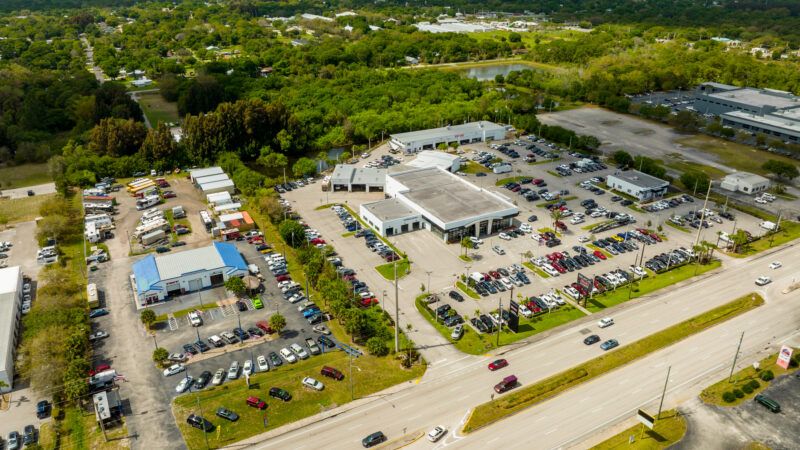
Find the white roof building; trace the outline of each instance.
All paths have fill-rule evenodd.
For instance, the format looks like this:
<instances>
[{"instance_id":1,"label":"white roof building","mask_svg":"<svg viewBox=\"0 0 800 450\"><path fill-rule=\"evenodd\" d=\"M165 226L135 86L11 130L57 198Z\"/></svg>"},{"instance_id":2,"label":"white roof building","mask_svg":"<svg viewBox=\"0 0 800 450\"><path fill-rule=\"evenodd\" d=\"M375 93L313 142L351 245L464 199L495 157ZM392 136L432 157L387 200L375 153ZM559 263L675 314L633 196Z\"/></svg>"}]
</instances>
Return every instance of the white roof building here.
<instances>
[{"instance_id":1,"label":"white roof building","mask_svg":"<svg viewBox=\"0 0 800 450\"><path fill-rule=\"evenodd\" d=\"M0 269L0 380L6 383L10 388L0 389L0 392L6 392L13 389L15 352L20 332L19 327L21 311L22 279L21 270L19 266Z\"/></svg>"},{"instance_id":2,"label":"white roof building","mask_svg":"<svg viewBox=\"0 0 800 450\"><path fill-rule=\"evenodd\" d=\"M720 185L720 188L735 192L737 191L749 194L759 193L767 190L770 186L770 180L762 176L745 172L737 172L725 176Z\"/></svg>"},{"instance_id":3,"label":"white roof building","mask_svg":"<svg viewBox=\"0 0 800 450\"><path fill-rule=\"evenodd\" d=\"M413 153L418 151L435 149L439 144L456 142L462 145L472 143L504 139L507 131L505 126L486 121L477 121L456 125L424 130L393 134L391 135L390 146L394 149L402 150L407 153Z\"/></svg>"},{"instance_id":4,"label":"white roof building","mask_svg":"<svg viewBox=\"0 0 800 450\"><path fill-rule=\"evenodd\" d=\"M235 186L233 182L229 179L226 180L211 182L198 185L203 193L207 195L212 193L223 192L227 192L231 194L235 193Z\"/></svg>"},{"instance_id":5,"label":"white roof building","mask_svg":"<svg viewBox=\"0 0 800 450\"><path fill-rule=\"evenodd\" d=\"M220 174L224 174L223 168L214 166L216 167L201 168L199 169L189 169L190 179L194 182L196 178L199 178L207 176Z\"/></svg>"},{"instance_id":6,"label":"white roof building","mask_svg":"<svg viewBox=\"0 0 800 450\"><path fill-rule=\"evenodd\" d=\"M451 154L441 151L426 150L419 153L416 158L407 163L406 165L417 168L423 168L438 167L451 172L456 172L460 167L460 159L457 155Z\"/></svg>"},{"instance_id":7,"label":"white roof building","mask_svg":"<svg viewBox=\"0 0 800 450\"><path fill-rule=\"evenodd\" d=\"M365 191L367 192L383 190L386 180L386 169L370 168L359 168L353 165L339 164L335 166L333 173L330 178L331 191L345 190L350 191Z\"/></svg>"}]
</instances>

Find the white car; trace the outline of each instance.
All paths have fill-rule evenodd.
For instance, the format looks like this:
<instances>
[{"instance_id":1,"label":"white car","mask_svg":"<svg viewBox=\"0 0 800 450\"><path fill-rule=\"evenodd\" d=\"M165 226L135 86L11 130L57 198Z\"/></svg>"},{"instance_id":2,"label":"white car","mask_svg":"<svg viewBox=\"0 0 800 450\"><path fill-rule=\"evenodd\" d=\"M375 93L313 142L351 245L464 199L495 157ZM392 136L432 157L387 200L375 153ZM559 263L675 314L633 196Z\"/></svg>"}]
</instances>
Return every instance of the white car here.
<instances>
[{"instance_id":1,"label":"white car","mask_svg":"<svg viewBox=\"0 0 800 450\"><path fill-rule=\"evenodd\" d=\"M183 372L185 369L184 365L179 363L180 364L175 364L165 369L164 368L163 374L165 377L174 375L178 373Z\"/></svg>"},{"instance_id":2,"label":"white car","mask_svg":"<svg viewBox=\"0 0 800 450\"><path fill-rule=\"evenodd\" d=\"M511 238L508 234L504 233L501 233L497 236L501 239L506 240L511 240Z\"/></svg>"},{"instance_id":3,"label":"white car","mask_svg":"<svg viewBox=\"0 0 800 450\"><path fill-rule=\"evenodd\" d=\"M297 358L294 353L293 353L287 348L282 348L280 351L281 356L288 362L291 363L295 363L297 362Z\"/></svg>"},{"instance_id":4,"label":"white car","mask_svg":"<svg viewBox=\"0 0 800 450\"><path fill-rule=\"evenodd\" d=\"M469 239L473 244L478 245L482 244L484 242L480 239L475 237L469 237Z\"/></svg>"},{"instance_id":5,"label":"white car","mask_svg":"<svg viewBox=\"0 0 800 450\"><path fill-rule=\"evenodd\" d=\"M510 280L506 277L504 277L500 279L500 281L503 285L505 288L510 290L513 286L513 285Z\"/></svg>"},{"instance_id":6,"label":"white car","mask_svg":"<svg viewBox=\"0 0 800 450\"><path fill-rule=\"evenodd\" d=\"M531 225L527 223L524 223L519 226L519 228L520 230L525 233L531 233L532 231L532 227Z\"/></svg>"},{"instance_id":7,"label":"white car","mask_svg":"<svg viewBox=\"0 0 800 450\"><path fill-rule=\"evenodd\" d=\"M236 380L239 376L239 365L238 361L233 361L230 366L227 373L227 378L231 380Z\"/></svg>"},{"instance_id":8,"label":"white car","mask_svg":"<svg viewBox=\"0 0 800 450\"><path fill-rule=\"evenodd\" d=\"M302 381L302 384L315 390L320 391L324 389L324 384L321 382L313 378L309 377L305 377Z\"/></svg>"},{"instance_id":9,"label":"white car","mask_svg":"<svg viewBox=\"0 0 800 450\"><path fill-rule=\"evenodd\" d=\"M767 276L761 276L756 279L755 284L759 286L763 286L770 283L771 282L771 278Z\"/></svg>"},{"instance_id":10,"label":"white car","mask_svg":"<svg viewBox=\"0 0 800 450\"><path fill-rule=\"evenodd\" d=\"M558 276L561 274L553 268L550 264L543 264L541 268L545 272L552 277Z\"/></svg>"},{"instance_id":11,"label":"white car","mask_svg":"<svg viewBox=\"0 0 800 450\"><path fill-rule=\"evenodd\" d=\"M428 432L427 437L430 442L436 442L440 439L447 433L447 429L444 426L440 425L434 428Z\"/></svg>"},{"instance_id":12,"label":"white car","mask_svg":"<svg viewBox=\"0 0 800 450\"><path fill-rule=\"evenodd\" d=\"M175 389L178 394L183 393L191 386L193 379L192 377L187 375L186 377L182 379Z\"/></svg>"},{"instance_id":13,"label":"white car","mask_svg":"<svg viewBox=\"0 0 800 450\"><path fill-rule=\"evenodd\" d=\"M173 353L168 356L168 360L170 361L177 362L183 362L187 360L187 355L183 353Z\"/></svg>"},{"instance_id":14,"label":"white car","mask_svg":"<svg viewBox=\"0 0 800 450\"><path fill-rule=\"evenodd\" d=\"M309 355L303 347L296 343L292 343L290 346L291 350L301 359L308 359Z\"/></svg>"},{"instance_id":15,"label":"white car","mask_svg":"<svg viewBox=\"0 0 800 450\"><path fill-rule=\"evenodd\" d=\"M312 331L325 335L329 335L332 333L331 332L326 326L322 325L316 325L312 327Z\"/></svg>"},{"instance_id":16,"label":"white car","mask_svg":"<svg viewBox=\"0 0 800 450\"><path fill-rule=\"evenodd\" d=\"M610 326L614 324L614 320L609 317L605 317L607 318L602 318L598 323L598 327L603 328L609 327Z\"/></svg>"},{"instance_id":17,"label":"white car","mask_svg":"<svg viewBox=\"0 0 800 450\"><path fill-rule=\"evenodd\" d=\"M520 303L519 308L519 313L523 315L523 316L527 318L531 317L532 313L530 309L525 305Z\"/></svg>"},{"instance_id":18,"label":"white car","mask_svg":"<svg viewBox=\"0 0 800 450\"><path fill-rule=\"evenodd\" d=\"M457 324L459 325L456 325L451 333L451 339L455 340L459 340L463 335L463 325L461 324Z\"/></svg>"},{"instance_id":19,"label":"white car","mask_svg":"<svg viewBox=\"0 0 800 450\"><path fill-rule=\"evenodd\" d=\"M197 311L193 311L188 313L188 318L191 325L195 327L202 325L202 320L200 316Z\"/></svg>"},{"instance_id":20,"label":"white car","mask_svg":"<svg viewBox=\"0 0 800 450\"><path fill-rule=\"evenodd\" d=\"M222 384L225 378L225 370L221 368L215 372L211 382L213 386L214 385L217 386Z\"/></svg>"},{"instance_id":21,"label":"white car","mask_svg":"<svg viewBox=\"0 0 800 450\"><path fill-rule=\"evenodd\" d=\"M578 216L574 217L570 220L570 222L573 226L574 225L580 224L585 222L585 220L581 217L576 217Z\"/></svg>"},{"instance_id":22,"label":"white car","mask_svg":"<svg viewBox=\"0 0 800 450\"><path fill-rule=\"evenodd\" d=\"M782 263L777 261L773 262L769 265L770 270L771 269L777 269L781 267L782 267Z\"/></svg>"},{"instance_id":23,"label":"white car","mask_svg":"<svg viewBox=\"0 0 800 450\"><path fill-rule=\"evenodd\" d=\"M265 356L261 355L257 357L257 362L258 370L262 372L265 372L269 371L269 365L267 360Z\"/></svg>"},{"instance_id":24,"label":"white car","mask_svg":"<svg viewBox=\"0 0 800 450\"><path fill-rule=\"evenodd\" d=\"M578 241L581 243L589 242L590 241L589 237L585 236L586 235L582 235L578 237Z\"/></svg>"},{"instance_id":25,"label":"white car","mask_svg":"<svg viewBox=\"0 0 800 450\"><path fill-rule=\"evenodd\" d=\"M496 245L492 247L492 250L499 255L505 255L505 253L504 249L499 246Z\"/></svg>"},{"instance_id":26,"label":"white car","mask_svg":"<svg viewBox=\"0 0 800 450\"><path fill-rule=\"evenodd\" d=\"M242 371L246 376L252 375L253 371L253 363L251 359L246 359L244 362Z\"/></svg>"}]
</instances>

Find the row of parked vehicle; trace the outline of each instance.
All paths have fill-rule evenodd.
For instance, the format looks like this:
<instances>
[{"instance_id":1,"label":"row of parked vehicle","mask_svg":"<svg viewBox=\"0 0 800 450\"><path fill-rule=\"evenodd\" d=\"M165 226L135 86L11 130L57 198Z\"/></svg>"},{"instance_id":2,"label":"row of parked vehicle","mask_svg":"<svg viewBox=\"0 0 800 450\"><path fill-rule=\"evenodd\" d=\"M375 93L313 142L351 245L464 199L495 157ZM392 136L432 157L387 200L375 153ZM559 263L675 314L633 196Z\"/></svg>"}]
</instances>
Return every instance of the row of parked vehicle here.
<instances>
[{"instance_id":1,"label":"row of parked vehicle","mask_svg":"<svg viewBox=\"0 0 800 450\"><path fill-rule=\"evenodd\" d=\"M368 162L364 167L371 168L381 168L385 169L392 166L400 164L401 160L390 155L382 155L381 157L375 160Z\"/></svg>"},{"instance_id":2,"label":"row of parked vehicle","mask_svg":"<svg viewBox=\"0 0 800 450\"><path fill-rule=\"evenodd\" d=\"M314 179L309 177L304 180L292 181L274 186L274 189L277 193L282 194L289 191L300 188L306 185L314 182Z\"/></svg>"},{"instance_id":3,"label":"row of parked vehicle","mask_svg":"<svg viewBox=\"0 0 800 450\"><path fill-rule=\"evenodd\" d=\"M680 248L654 256L644 263L645 267L657 273L666 271L672 268L691 262L696 256L694 252L681 246Z\"/></svg>"},{"instance_id":4,"label":"row of parked vehicle","mask_svg":"<svg viewBox=\"0 0 800 450\"><path fill-rule=\"evenodd\" d=\"M589 278L588 286L575 282L564 286L563 292L576 300L579 300L597 294L620 287L634 281L634 279L639 279L649 276L640 266L630 266L630 272L622 269L617 269Z\"/></svg>"},{"instance_id":5,"label":"row of parked vehicle","mask_svg":"<svg viewBox=\"0 0 800 450\"><path fill-rule=\"evenodd\" d=\"M516 263L506 268L501 267L484 273L476 272L471 274L468 280L468 284L481 296L486 296L500 292L504 292L515 286L520 287L532 283L525 272L524 267Z\"/></svg>"},{"instance_id":6,"label":"row of parked vehicle","mask_svg":"<svg viewBox=\"0 0 800 450\"><path fill-rule=\"evenodd\" d=\"M674 197L670 199L663 199L642 207L645 211L652 212L656 212L671 208L677 207L685 203L693 203L694 199L687 194L682 194L684 195Z\"/></svg>"}]
</instances>

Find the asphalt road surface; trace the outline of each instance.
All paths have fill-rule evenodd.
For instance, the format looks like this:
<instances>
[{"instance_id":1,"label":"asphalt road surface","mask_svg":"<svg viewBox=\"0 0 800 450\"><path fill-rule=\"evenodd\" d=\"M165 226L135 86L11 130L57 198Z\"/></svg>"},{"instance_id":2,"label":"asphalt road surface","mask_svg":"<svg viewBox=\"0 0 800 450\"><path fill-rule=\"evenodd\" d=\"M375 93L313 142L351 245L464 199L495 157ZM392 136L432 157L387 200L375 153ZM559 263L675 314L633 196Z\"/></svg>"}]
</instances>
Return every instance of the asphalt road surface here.
<instances>
[{"instance_id":1,"label":"asphalt road surface","mask_svg":"<svg viewBox=\"0 0 800 450\"><path fill-rule=\"evenodd\" d=\"M35 195L51 194L56 192L55 184L52 182L48 183L12 189L5 189L0 191L0 195L11 198L11 199L28 197L28 190L33 191Z\"/></svg>"},{"instance_id":2,"label":"asphalt road surface","mask_svg":"<svg viewBox=\"0 0 800 450\"><path fill-rule=\"evenodd\" d=\"M531 448L531 437L535 432L536 448L556 448L574 445L591 434L629 418L639 406L656 411L668 365L672 367L665 409L694 395L712 378L721 376L730 365L741 332L746 330L739 366L748 364L764 351L773 351L799 328L800 320L800 290L784 295L781 290L800 274L790 262L800 258L800 247L793 246L752 259L732 261L725 270L708 275L658 296L650 296L614 315L616 325L602 330L598 329L593 318L577 324L536 343L503 349L510 366L497 372L489 372L485 365L499 355L476 357L466 356L437 367L436 372L418 384L375 397L346 412L335 411L292 425L255 437L248 442L261 450L289 446L295 449L325 447L332 448L358 448L361 438L377 430L382 430L397 447L403 439L438 425L445 425L451 431L435 448ZM515 374L524 386L603 354L597 345L585 346L581 341L587 329L604 339L616 338L624 345L753 291L765 295L766 305L694 336L493 425L466 436L458 432L472 407L491 399L493 385L506 375ZM773 277L773 283L762 288L755 287L753 280L764 273ZM785 267L771 272L766 266L773 260L783 260ZM412 444L412 448L432 447L430 443L422 439Z\"/></svg>"}]
</instances>

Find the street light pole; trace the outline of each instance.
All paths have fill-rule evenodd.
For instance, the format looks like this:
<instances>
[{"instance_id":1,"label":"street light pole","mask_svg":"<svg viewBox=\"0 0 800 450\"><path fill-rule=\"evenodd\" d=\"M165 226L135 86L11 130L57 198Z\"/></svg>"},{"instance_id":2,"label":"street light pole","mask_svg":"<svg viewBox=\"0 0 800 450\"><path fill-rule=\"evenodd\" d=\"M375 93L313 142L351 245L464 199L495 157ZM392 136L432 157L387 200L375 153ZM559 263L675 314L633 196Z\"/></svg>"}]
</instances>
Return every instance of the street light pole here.
<instances>
[{"instance_id":1,"label":"street light pole","mask_svg":"<svg viewBox=\"0 0 800 450\"><path fill-rule=\"evenodd\" d=\"M395 299L395 352L399 354L399 301L398 299L399 295L398 290L397 267L397 263L398 262L394 261L394 277Z\"/></svg>"},{"instance_id":2,"label":"street light pole","mask_svg":"<svg viewBox=\"0 0 800 450\"><path fill-rule=\"evenodd\" d=\"M739 354L744 335L744 330L740 336L740 340L737 347L736 353L735 353L729 377L729 383L731 381L732 377L735 367Z\"/></svg>"},{"instance_id":3,"label":"street light pole","mask_svg":"<svg viewBox=\"0 0 800 450\"><path fill-rule=\"evenodd\" d=\"M668 369L667 375L662 393L662 394L657 415L656 420L660 419L660 413L661 415L664 400L669 379L670 372L671 370L671 366L669 366Z\"/></svg>"},{"instance_id":4,"label":"street light pole","mask_svg":"<svg viewBox=\"0 0 800 450\"><path fill-rule=\"evenodd\" d=\"M427 286L426 290L429 294L430 292L430 276L432 272L433 271L425 271L427 275Z\"/></svg>"}]
</instances>

